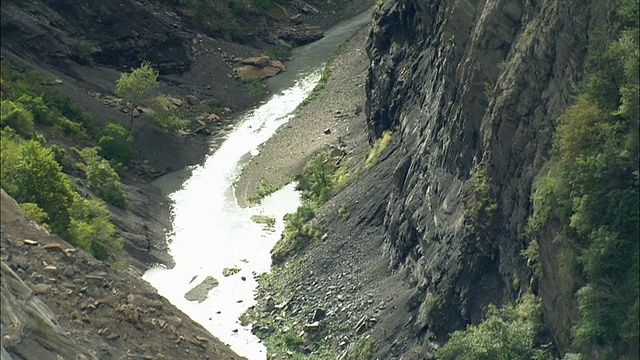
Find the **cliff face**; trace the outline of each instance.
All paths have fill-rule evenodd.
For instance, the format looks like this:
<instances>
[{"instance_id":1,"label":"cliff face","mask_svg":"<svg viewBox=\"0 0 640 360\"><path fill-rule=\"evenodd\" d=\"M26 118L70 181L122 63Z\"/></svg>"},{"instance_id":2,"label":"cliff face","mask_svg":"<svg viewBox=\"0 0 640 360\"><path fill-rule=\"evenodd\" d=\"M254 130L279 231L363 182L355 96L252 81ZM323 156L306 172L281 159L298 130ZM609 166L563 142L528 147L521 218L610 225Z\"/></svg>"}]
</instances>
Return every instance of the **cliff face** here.
<instances>
[{"instance_id":1,"label":"cliff face","mask_svg":"<svg viewBox=\"0 0 640 360\"><path fill-rule=\"evenodd\" d=\"M525 227L532 210L531 199L532 184L550 148L554 121L569 104L577 83L582 77L589 31L607 19L607 9L604 1L562 1L433 1L399 0L384 2L376 13L367 47L371 63L368 76L366 109L371 137L379 137L384 130L393 130L397 144L389 160L378 166L394 168L388 204L384 213L385 245L392 269L397 269L418 292L422 301L408 322L424 350L426 337L442 340L449 331L461 328L466 323L479 321L486 306L512 300L535 284L520 251L526 247ZM550 283L559 265L550 240L541 244L542 261L552 274L539 282L545 319L560 350L567 346L568 326L566 319L573 307L561 299Z\"/></svg>"}]
</instances>

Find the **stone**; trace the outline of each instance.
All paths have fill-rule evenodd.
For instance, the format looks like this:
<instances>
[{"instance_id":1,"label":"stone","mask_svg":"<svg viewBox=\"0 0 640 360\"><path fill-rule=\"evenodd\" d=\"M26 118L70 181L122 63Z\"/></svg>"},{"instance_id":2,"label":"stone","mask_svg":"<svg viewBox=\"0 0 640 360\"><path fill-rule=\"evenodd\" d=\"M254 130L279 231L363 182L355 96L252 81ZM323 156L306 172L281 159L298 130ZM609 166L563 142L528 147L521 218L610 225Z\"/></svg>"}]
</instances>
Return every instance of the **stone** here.
<instances>
[{"instance_id":1,"label":"stone","mask_svg":"<svg viewBox=\"0 0 640 360\"><path fill-rule=\"evenodd\" d=\"M187 94L186 99L189 105L195 106L199 104L199 101L197 97L193 95L188 95Z\"/></svg>"},{"instance_id":2,"label":"stone","mask_svg":"<svg viewBox=\"0 0 640 360\"><path fill-rule=\"evenodd\" d=\"M234 69L236 76L242 80L265 79L276 75L281 71L279 68L271 66L262 67L258 67L251 65L243 65L245 66L238 67Z\"/></svg>"},{"instance_id":3,"label":"stone","mask_svg":"<svg viewBox=\"0 0 640 360\"><path fill-rule=\"evenodd\" d=\"M36 285L32 285L31 288L33 292L34 295L48 294L49 293L51 288L49 285L45 284L34 284Z\"/></svg>"},{"instance_id":4,"label":"stone","mask_svg":"<svg viewBox=\"0 0 640 360\"><path fill-rule=\"evenodd\" d=\"M172 96L167 96L167 100L168 99L176 106L181 106L183 104L183 100L179 98Z\"/></svg>"},{"instance_id":5,"label":"stone","mask_svg":"<svg viewBox=\"0 0 640 360\"><path fill-rule=\"evenodd\" d=\"M68 266L64 268L63 275L67 277L73 277L75 275L75 271L73 267L72 266Z\"/></svg>"},{"instance_id":6,"label":"stone","mask_svg":"<svg viewBox=\"0 0 640 360\"><path fill-rule=\"evenodd\" d=\"M24 239L23 242L26 245L35 246L39 244L37 241L32 240L28 239Z\"/></svg>"},{"instance_id":7,"label":"stone","mask_svg":"<svg viewBox=\"0 0 640 360\"><path fill-rule=\"evenodd\" d=\"M270 60L268 56L261 54L260 55L253 57L246 58L241 60L240 62L245 65L250 65L262 68L270 65Z\"/></svg>"},{"instance_id":8,"label":"stone","mask_svg":"<svg viewBox=\"0 0 640 360\"><path fill-rule=\"evenodd\" d=\"M45 273L46 272L53 273L53 274L57 273L57 267L52 265L49 265L44 268Z\"/></svg>"},{"instance_id":9,"label":"stone","mask_svg":"<svg viewBox=\"0 0 640 360\"><path fill-rule=\"evenodd\" d=\"M311 321L313 322L321 320L326 316L326 311L320 308L318 308L314 310L311 317Z\"/></svg>"},{"instance_id":10,"label":"stone","mask_svg":"<svg viewBox=\"0 0 640 360\"><path fill-rule=\"evenodd\" d=\"M142 295L136 294L129 294L127 297L127 302L130 304L142 307L148 307L157 309L161 309L162 307L162 302L158 300L153 300L146 297Z\"/></svg>"},{"instance_id":11,"label":"stone","mask_svg":"<svg viewBox=\"0 0 640 360\"><path fill-rule=\"evenodd\" d=\"M324 32L321 27L305 24L300 24L284 30L279 34L278 38L286 41L291 42L297 45L302 45L318 40L324 36Z\"/></svg>"},{"instance_id":12,"label":"stone","mask_svg":"<svg viewBox=\"0 0 640 360\"><path fill-rule=\"evenodd\" d=\"M197 301L200 303L204 301L207 297L210 290L219 285L219 281L212 276L207 276L202 282L187 292L184 296L187 300L192 301Z\"/></svg>"},{"instance_id":13,"label":"stone","mask_svg":"<svg viewBox=\"0 0 640 360\"><path fill-rule=\"evenodd\" d=\"M319 330L320 326L319 320L314 322L310 323L304 325L304 329L307 331L312 332Z\"/></svg>"},{"instance_id":14,"label":"stone","mask_svg":"<svg viewBox=\"0 0 640 360\"><path fill-rule=\"evenodd\" d=\"M331 134L331 129L329 128L325 128L323 132L323 133L327 135Z\"/></svg>"}]
</instances>

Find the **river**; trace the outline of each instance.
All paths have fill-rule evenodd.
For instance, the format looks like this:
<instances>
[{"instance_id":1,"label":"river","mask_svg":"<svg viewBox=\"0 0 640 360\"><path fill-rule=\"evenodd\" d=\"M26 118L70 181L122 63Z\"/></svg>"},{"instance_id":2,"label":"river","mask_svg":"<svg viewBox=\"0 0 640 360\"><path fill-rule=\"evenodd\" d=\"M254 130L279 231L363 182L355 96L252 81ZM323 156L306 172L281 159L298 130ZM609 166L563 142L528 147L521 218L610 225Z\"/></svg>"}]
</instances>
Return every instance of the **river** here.
<instances>
[{"instance_id":1,"label":"river","mask_svg":"<svg viewBox=\"0 0 640 360\"><path fill-rule=\"evenodd\" d=\"M251 329L240 325L239 316L255 303L254 295L257 284L254 275L270 271L270 251L284 229L283 214L295 211L301 201L293 183L262 200L261 205L241 209L234 194L233 186L243 167L258 150L258 146L274 134L277 129L291 119L296 108L309 94L318 82L322 68L328 56L369 21L370 13L364 13L327 31L322 39L294 50L286 71L267 81L267 86L273 94L267 101L239 116L234 129L226 135L215 139L211 144L212 150L202 164L164 176L155 182L172 201L172 232L168 234L169 250L176 264L171 270L157 265L142 276L157 289L159 293L239 354L251 360L265 360L267 355L264 345L251 333ZM200 302L186 300L185 294L209 276L214 277L220 283L208 292L208 297ZM253 215L264 215L277 219L274 228L265 230L263 225L252 221ZM240 269L237 273L227 276L222 273L226 269Z\"/></svg>"}]
</instances>

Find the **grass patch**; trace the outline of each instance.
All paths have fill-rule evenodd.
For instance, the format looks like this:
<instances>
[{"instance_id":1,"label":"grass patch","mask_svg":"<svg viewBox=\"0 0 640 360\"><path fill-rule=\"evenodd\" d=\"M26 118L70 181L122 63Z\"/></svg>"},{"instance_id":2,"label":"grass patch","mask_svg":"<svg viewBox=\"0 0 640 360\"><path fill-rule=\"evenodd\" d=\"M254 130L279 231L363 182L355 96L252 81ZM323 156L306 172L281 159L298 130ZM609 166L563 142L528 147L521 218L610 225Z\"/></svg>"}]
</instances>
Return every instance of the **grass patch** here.
<instances>
[{"instance_id":1,"label":"grass patch","mask_svg":"<svg viewBox=\"0 0 640 360\"><path fill-rule=\"evenodd\" d=\"M256 192L253 196L249 197L248 201L253 204L258 203L264 198L278 190L278 188L268 183L266 179L262 178L259 186L256 190Z\"/></svg>"}]
</instances>

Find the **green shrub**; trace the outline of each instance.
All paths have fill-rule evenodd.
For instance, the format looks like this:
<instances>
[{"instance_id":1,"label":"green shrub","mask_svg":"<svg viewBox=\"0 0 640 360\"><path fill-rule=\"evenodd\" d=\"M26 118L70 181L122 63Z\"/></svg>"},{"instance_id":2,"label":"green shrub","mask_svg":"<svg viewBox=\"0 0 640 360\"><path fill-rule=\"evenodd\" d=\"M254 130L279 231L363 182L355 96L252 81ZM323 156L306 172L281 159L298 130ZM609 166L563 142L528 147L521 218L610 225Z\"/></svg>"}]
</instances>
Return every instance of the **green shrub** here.
<instances>
[{"instance_id":1,"label":"green shrub","mask_svg":"<svg viewBox=\"0 0 640 360\"><path fill-rule=\"evenodd\" d=\"M100 157L97 153L98 148L85 148L78 152L85 163L78 163L77 167L84 171L87 177L87 187L95 193L100 198L120 208L124 208L126 204L126 199L120 185L120 179L118 175L108 162Z\"/></svg>"},{"instance_id":2,"label":"green shrub","mask_svg":"<svg viewBox=\"0 0 640 360\"><path fill-rule=\"evenodd\" d=\"M81 108L55 86L42 86L42 84L53 84L54 79L46 76L34 70L27 70L22 64L3 61L1 75L2 79L3 97L15 104L22 104L23 108L31 112L33 121L39 124L52 126L55 131L82 139L87 139L87 131L93 131L95 123L91 115Z\"/></svg>"},{"instance_id":3,"label":"green shrub","mask_svg":"<svg viewBox=\"0 0 640 360\"><path fill-rule=\"evenodd\" d=\"M105 127L97 136L97 144L100 149L98 153L106 159L125 165L131 164L129 163L138 156L137 152L133 149L133 136L121 125L113 123L109 123Z\"/></svg>"},{"instance_id":4,"label":"green shrub","mask_svg":"<svg viewBox=\"0 0 640 360\"><path fill-rule=\"evenodd\" d=\"M52 151L43 147L36 141L22 141L10 138L7 134L3 134L2 145L2 187L20 203L34 203L47 214L53 231L64 236L69 226L69 208L72 203L74 194L69 179L61 171L61 167L55 160Z\"/></svg>"},{"instance_id":5,"label":"green shrub","mask_svg":"<svg viewBox=\"0 0 640 360\"><path fill-rule=\"evenodd\" d=\"M48 214L43 210L35 203L21 203L20 206L27 216L34 221L46 227L46 224L49 219Z\"/></svg>"},{"instance_id":6,"label":"green shrub","mask_svg":"<svg viewBox=\"0 0 640 360\"><path fill-rule=\"evenodd\" d=\"M506 305L499 309L494 306L490 305L485 318L480 324L468 326L466 330L452 333L448 341L437 353L437 358L443 360L515 360L548 359L553 358L549 353L536 345L536 335L541 328L540 313L540 305L532 295L527 295L519 305Z\"/></svg>"},{"instance_id":7,"label":"green shrub","mask_svg":"<svg viewBox=\"0 0 640 360\"><path fill-rule=\"evenodd\" d=\"M309 160L302 170L300 175L297 177L298 183L296 189L302 192L302 198L311 201L317 207L325 203L333 194L333 175L336 170L334 165L329 157L327 153L320 153Z\"/></svg>"},{"instance_id":8,"label":"green shrub","mask_svg":"<svg viewBox=\"0 0 640 360\"><path fill-rule=\"evenodd\" d=\"M33 116L29 110L19 103L15 103L9 100L3 100L1 103L1 109L0 126L4 128L8 126L15 130L19 134L26 138L31 138L34 132Z\"/></svg>"},{"instance_id":9,"label":"green shrub","mask_svg":"<svg viewBox=\"0 0 640 360\"><path fill-rule=\"evenodd\" d=\"M277 264L284 262L289 257L305 248L310 243L314 241L319 241L322 236L322 232L318 225L313 225L309 223L315 217L315 212L313 206L307 201L303 201L302 205L299 207L295 213L286 214L284 218L285 222L285 228L281 237L274 246L271 252L272 261Z\"/></svg>"},{"instance_id":10,"label":"green shrub","mask_svg":"<svg viewBox=\"0 0 640 360\"><path fill-rule=\"evenodd\" d=\"M115 226L112 224L110 214L103 201L96 199L83 199L78 197L71 208L71 220L69 233L72 241L75 245L89 252L98 259L103 260L115 260L115 256L122 248L123 243L122 239L115 237Z\"/></svg>"},{"instance_id":11,"label":"green shrub","mask_svg":"<svg viewBox=\"0 0 640 360\"><path fill-rule=\"evenodd\" d=\"M43 100L42 96L34 96L25 93L20 96L16 101L20 103L33 114L34 121L39 124L50 125L53 123L52 115L50 110Z\"/></svg>"},{"instance_id":12,"label":"green shrub","mask_svg":"<svg viewBox=\"0 0 640 360\"><path fill-rule=\"evenodd\" d=\"M171 109L172 104L170 100L164 96L161 95L154 98L146 100L149 105L153 108L152 112L144 114L141 118L146 124L150 124L156 126L166 132L173 134L185 128L189 121L179 118Z\"/></svg>"},{"instance_id":13,"label":"green shrub","mask_svg":"<svg viewBox=\"0 0 640 360\"><path fill-rule=\"evenodd\" d=\"M546 229L557 227L561 228L554 241L563 247L561 253L576 261L576 266L564 275L560 273L558 286L563 290L564 301L576 301L580 317L574 321L572 345L587 358L604 351L612 358L630 357L638 358L640 338L638 310L640 293L639 274L639 234L640 210L638 206L639 191L638 146L638 32L637 23L638 1L615 2L619 11L614 21L615 27L609 31L597 31L590 34L588 73L577 102L566 110L558 120L551 157L535 181L534 214L530 222L533 237L538 236Z\"/></svg>"}]
</instances>

